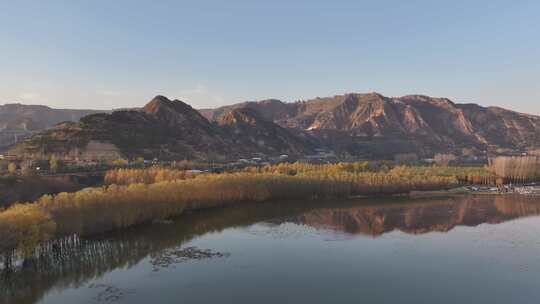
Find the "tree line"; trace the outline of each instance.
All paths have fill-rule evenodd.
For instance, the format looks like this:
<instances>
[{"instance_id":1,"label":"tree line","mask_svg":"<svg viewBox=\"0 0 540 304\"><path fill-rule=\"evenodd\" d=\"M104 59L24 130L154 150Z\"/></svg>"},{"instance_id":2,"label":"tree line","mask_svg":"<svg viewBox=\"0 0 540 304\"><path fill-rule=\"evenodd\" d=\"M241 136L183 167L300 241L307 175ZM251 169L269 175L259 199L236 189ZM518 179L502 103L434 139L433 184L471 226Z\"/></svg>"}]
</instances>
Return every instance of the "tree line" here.
<instances>
[{"instance_id":1,"label":"tree line","mask_svg":"<svg viewBox=\"0 0 540 304\"><path fill-rule=\"evenodd\" d=\"M499 177L504 179L505 182L522 183L531 182L540 179L540 157L536 156L522 156L518 157L497 157L489 160L489 169Z\"/></svg>"},{"instance_id":2,"label":"tree line","mask_svg":"<svg viewBox=\"0 0 540 304\"><path fill-rule=\"evenodd\" d=\"M7 252L18 250L28 252L39 242L53 238L66 237L75 234L81 236L90 235L122 228L156 219L162 219L178 215L187 209L192 210L245 202L258 202L272 200L332 198L360 195L404 193L413 190L429 190L453 187L459 182L454 176L446 175L435 176L432 172L400 166L386 171L367 172L361 165L343 165L316 167L310 165L290 164L291 168L296 168L296 174L273 172L271 166L262 170L266 172L246 172L215 174L202 174L193 178L186 178L182 172L171 169L157 168L149 170L151 173L139 170L117 170L110 174L109 182L116 181L121 185L113 184L106 186L86 189L78 192L43 196L35 202L16 204L0 213L0 251Z\"/></svg>"},{"instance_id":3,"label":"tree line","mask_svg":"<svg viewBox=\"0 0 540 304\"><path fill-rule=\"evenodd\" d=\"M115 169L108 172L105 177L106 185L102 187L90 188L77 192L43 196L35 202L17 204L0 212L0 252L31 252L35 245L46 240L68 237L73 235L86 236L122 228L158 219L168 218L182 214L186 210L193 210L246 202L259 202L273 200L297 200L350 197L360 195L385 195L407 193L411 191L448 189L464 183L491 183L498 177L495 173L482 167L406 166L387 163L354 162L331 164L285 163L258 167L252 167L236 173L210 174L198 174L173 168L154 167L145 169Z\"/></svg>"},{"instance_id":4,"label":"tree line","mask_svg":"<svg viewBox=\"0 0 540 304\"><path fill-rule=\"evenodd\" d=\"M139 183L148 184L156 183L166 181L171 181L189 179L193 178L198 174L187 170L179 170L172 168L166 168L155 166L146 169L134 168L119 168L110 170L106 172L104 179L105 184L109 185L113 184L120 185L126 185Z\"/></svg>"}]
</instances>

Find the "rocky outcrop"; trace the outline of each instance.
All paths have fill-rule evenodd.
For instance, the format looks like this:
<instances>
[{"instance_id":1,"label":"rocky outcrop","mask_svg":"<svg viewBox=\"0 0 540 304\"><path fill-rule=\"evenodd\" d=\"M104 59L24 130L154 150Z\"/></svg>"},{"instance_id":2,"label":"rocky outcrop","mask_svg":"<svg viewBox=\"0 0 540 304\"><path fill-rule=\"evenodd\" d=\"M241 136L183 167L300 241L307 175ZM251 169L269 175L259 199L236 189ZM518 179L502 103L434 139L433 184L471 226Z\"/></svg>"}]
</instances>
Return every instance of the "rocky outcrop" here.
<instances>
[{"instance_id":1,"label":"rocky outcrop","mask_svg":"<svg viewBox=\"0 0 540 304\"><path fill-rule=\"evenodd\" d=\"M312 152L314 147L306 138L290 129L286 129L265 118L259 111L247 107L232 110L220 116L217 123L232 139L235 146L244 147L241 149L250 149L252 153L260 153L268 155L277 155L285 153L287 154L300 155Z\"/></svg>"}]
</instances>

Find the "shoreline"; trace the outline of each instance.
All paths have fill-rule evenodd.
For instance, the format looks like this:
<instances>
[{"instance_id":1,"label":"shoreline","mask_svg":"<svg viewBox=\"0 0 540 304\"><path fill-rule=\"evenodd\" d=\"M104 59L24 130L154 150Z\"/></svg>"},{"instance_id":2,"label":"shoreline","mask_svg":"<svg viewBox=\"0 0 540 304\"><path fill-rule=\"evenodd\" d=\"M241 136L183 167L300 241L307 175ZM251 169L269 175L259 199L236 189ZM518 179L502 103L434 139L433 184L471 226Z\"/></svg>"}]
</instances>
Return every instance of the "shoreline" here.
<instances>
[{"instance_id":1,"label":"shoreline","mask_svg":"<svg viewBox=\"0 0 540 304\"><path fill-rule=\"evenodd\" d=\"M399 197L408 198L438 198L471 194L470 189L459 182L458 176L471 169L436 167L412 167L400 166L387 170L369 171L363 163L327 165L315 165L294 163L235 173L207 174L196 176L179 176L177 170L158 168L151 170L114 170L107 174L111 185L84 189L78 192L44 196L36 201L23 204L17 204L0 212L0 252L18 251L28 254L39 244L47 241L54 242L59 239L75 235L83 237L126 228L143 223L168 219L188 211L242 204L249 204L279 200L309 200Z\"/></svg>"},{"instance_id":2,"label":"shoreline","mask_svg":"<svg viewBox=\"0 0 540 304\"><path fill-rule=\"evenodd\" d=\"M442 190L422 191L410 191L407 196L413 199L420 198L436 198L447 197L458 196L469 195L472 193L463 187L457 187L459 188L454 188L446 190Z\"/></svg>"}]
</instances>

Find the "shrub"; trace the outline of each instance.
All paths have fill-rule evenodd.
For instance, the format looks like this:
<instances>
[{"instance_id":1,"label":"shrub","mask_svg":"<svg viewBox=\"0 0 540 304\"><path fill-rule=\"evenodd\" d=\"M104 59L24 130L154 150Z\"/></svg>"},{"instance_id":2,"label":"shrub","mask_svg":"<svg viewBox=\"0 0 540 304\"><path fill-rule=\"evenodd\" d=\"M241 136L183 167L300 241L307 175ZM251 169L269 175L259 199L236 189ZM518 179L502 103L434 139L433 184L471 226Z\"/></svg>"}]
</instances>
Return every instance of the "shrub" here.
<instances>
[{"instance_id":1,"label":"shrub","mask_svg":"<svg viewBox=\"0 0 540 304\"><path fill-rule=\"evenodd\" d=\"M41 210L40 206L36 204L27 205L17 204L0 213L0 252L10 252L15 250L19 250L27 254L38 244L52 237L55 231L55 223L48 214Z\"/></svg>"}]
</instances>

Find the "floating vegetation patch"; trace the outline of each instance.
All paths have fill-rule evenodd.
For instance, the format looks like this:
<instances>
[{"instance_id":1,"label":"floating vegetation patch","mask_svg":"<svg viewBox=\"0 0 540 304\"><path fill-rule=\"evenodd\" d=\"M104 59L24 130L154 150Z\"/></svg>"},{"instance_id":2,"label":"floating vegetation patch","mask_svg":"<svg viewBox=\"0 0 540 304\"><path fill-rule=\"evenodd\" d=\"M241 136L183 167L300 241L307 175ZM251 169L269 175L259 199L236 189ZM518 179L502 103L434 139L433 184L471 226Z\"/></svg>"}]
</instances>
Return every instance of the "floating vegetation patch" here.
<instances>
[{"instance_id":1,"label":"floating vegetation patch","mask_svg":"<svg viewBox=\"0 0 540 304\"><path fill-rule=\"evenodd\" d=\"M103 284L90 284L87 288L94 289L98 289L99 291L97 295L93 299L98 302L115 302L120 300L127 295L136 293L134 290L124 289L119 288L111 285Z\"/></svg>"},{"instance_id":2,"label":"floating vegetation patch","mask_svg":"<svg viewBox=\"0 0 540 304\"><path fill-rule=\"evenodd\" d=\"M171 267L173 267L177 264L189 261L196 260L201 260L215 258L222 258L230 256L228 253L215 252L210 249L200 249L196 247L188 247L182 248L176 247L178 248L168 249L163 251L156 256L152 258L150 262L153 267L153 271L157 271Z\"/></svg>"},{"instance_id":3,"label":"floating vegetation patch","mask_svg":"<svg viewBox=\"0 0 540 304\"><path fill-rule=\"evenodd\" d=\"M282 223L276 222L271 221L254 225L246 229L247 233L257 236L268 237L274 239L304 238L310 236L322 237L329 233L332 229L326 229L326 227L314 227L300 223L295 223L293 219L288 219L287 221Z\"/></svg>"}]
</instances>

